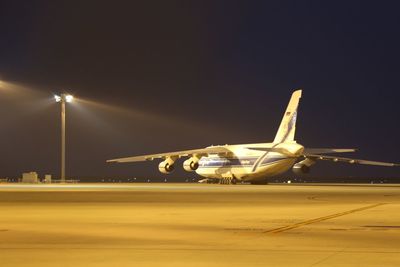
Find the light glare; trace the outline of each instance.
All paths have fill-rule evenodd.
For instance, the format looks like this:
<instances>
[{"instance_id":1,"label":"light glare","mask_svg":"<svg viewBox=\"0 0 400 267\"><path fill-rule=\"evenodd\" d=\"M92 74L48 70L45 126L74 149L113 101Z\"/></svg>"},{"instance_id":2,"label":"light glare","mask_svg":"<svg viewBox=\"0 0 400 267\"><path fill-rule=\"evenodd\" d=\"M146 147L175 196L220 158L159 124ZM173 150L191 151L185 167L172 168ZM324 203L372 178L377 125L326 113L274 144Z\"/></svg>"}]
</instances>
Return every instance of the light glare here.
<instances>
[{"instance_id":1,"label":"light glare","mask_svg":"<svg viewBox=\"0 0 400 267\"><path fill-rule=\"evenodd\" d=\"M72 102L73 98L73 96L71 95L67 95L65 96L66 102Z\"/></svg>"},{"instance_id":2,"label":"light glare","mask_svg":"<svg viewBox=\"0 0 400 267\"><path fill-rule=\"evenodd\" d=\"M57 95L55 95L54 97L56 101L56 102L60 102L61 101L61 97Z\"/></svg>"}]
</instances>

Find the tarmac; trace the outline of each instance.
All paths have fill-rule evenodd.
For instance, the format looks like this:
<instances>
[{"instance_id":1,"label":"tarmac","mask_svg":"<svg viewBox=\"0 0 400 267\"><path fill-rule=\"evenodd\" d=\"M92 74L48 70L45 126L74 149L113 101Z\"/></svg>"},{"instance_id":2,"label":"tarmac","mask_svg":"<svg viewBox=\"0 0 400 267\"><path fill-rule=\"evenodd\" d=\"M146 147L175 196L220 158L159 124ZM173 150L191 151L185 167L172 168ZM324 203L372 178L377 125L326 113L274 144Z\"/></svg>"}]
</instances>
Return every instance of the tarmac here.
<instances>
[{"instance_id":1,"label":"tarmac","mask_svg":"<svg viewBox=\"0 0 400 267\"><path fill-rule=\"evenodd\" d=\"M0 184L0 266L158 266L351 266L400 266L400 185L227 185L205 184L100 184L44 185Z\"/></svg>"}]
</instances>

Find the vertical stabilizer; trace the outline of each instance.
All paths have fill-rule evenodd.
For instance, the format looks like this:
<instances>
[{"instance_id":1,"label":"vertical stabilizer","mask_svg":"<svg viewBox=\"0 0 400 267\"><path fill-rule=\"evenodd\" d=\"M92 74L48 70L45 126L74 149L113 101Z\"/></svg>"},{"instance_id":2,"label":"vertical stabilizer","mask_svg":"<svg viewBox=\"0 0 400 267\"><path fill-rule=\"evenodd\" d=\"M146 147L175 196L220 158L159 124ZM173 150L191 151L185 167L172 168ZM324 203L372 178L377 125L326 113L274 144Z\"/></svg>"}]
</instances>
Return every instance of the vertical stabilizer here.
<instances>
[{"instance_id":1,"label":"vertical stabilizer","mask_svg":"<svg viewBox=\"0 0 400 267\"><path fill-rule=\"evenodd\" d=\"M292 95L286 110L285 112L277 133L274 140L274 143L276 143L291 142L295 140L296 121L297 117L297 110L301 96L302 96L302 90L296 90Z\"/></svg>"}]
</instances>

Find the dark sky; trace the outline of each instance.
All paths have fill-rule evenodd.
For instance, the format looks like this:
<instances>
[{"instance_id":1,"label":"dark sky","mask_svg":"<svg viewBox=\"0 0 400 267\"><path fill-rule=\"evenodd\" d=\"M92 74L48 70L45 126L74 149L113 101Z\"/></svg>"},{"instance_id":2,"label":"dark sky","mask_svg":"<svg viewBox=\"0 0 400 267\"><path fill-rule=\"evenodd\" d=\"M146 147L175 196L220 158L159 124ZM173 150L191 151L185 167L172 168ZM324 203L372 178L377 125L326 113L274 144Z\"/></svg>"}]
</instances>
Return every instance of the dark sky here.
<instances>
[{"instance_id":1,"label":"dark sky","mask_svg":"<svg viewBox=\"0 0 400 267\"><path fill-rule=\"evenodd\" d=\"M41 175L48 173L59 175L59 146L60 131L59 106L52 101L52 94L67 90L79 99L67 107L67 173L69 177L152 176L161 177L157 169L158 162L108 166L104 161L110 158L201 147L212 144L264 142L272 141L291 93L296 87L304 89L298 117L297 142L309 147L354 147L360 149L353 157L393 162L399 162L400 132L399 116L400 30L399 4L395 1L229 1L7 1L0 1L0 78L4 81L0 93L0 142L1 160L0 177L14 177L25 171L36 170ZM313 170L314 175L399 176L400 169L349 165L321 162ZM179 170L176 175L190 176Z\"/></svg>"}]
</instances>

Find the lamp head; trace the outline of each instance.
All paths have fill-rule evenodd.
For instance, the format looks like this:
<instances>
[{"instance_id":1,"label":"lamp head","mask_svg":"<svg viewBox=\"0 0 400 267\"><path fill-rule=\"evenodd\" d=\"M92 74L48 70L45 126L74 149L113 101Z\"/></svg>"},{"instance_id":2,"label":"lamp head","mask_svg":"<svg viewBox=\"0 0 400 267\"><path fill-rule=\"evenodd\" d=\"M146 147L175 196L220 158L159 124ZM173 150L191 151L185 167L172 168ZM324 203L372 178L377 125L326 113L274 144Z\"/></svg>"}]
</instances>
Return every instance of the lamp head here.
<instances>
[{"instance_id":1,"label":"lamp head","mask_svg":"<svg viewBox=\"0 0 400 267\"><path fill-rule=\"evenodd\" d=\"M65 101L68 102L72 102L73 100L73 96L71 95L65 95Z\"/></svg>"},{"instance_id":2,"label":"lamp head","mask_svg":"<svg viewBox=\"0 0 400 267\"><path fill-rule=\"evenodd\" d=\"M68 94L62 94L60 95L54 95L54 97L57 103L58 102L65 102L63 101L70 103L68 102L72 102L74 97L72 95Z\"/></svg>"}]
</instances>

